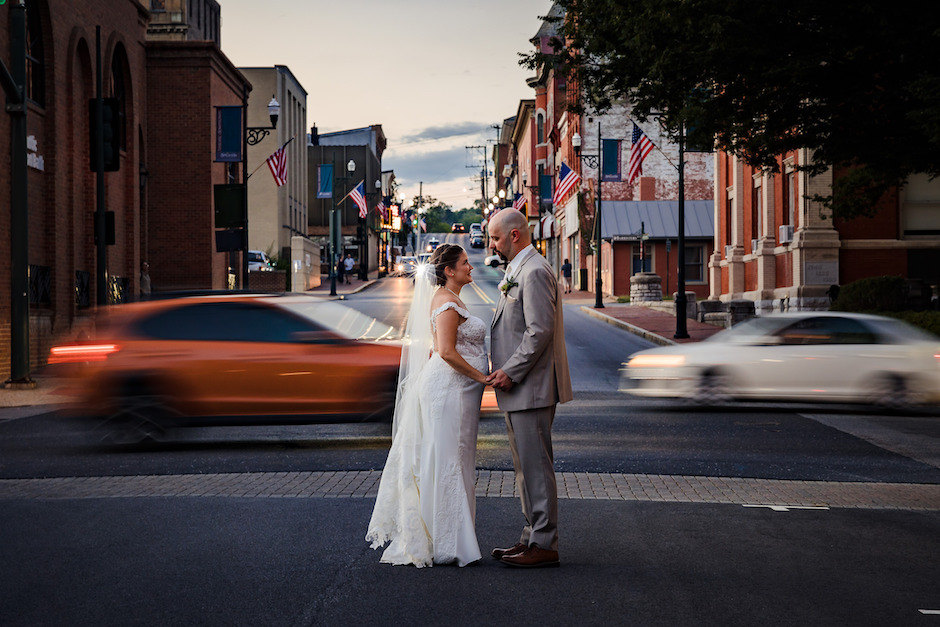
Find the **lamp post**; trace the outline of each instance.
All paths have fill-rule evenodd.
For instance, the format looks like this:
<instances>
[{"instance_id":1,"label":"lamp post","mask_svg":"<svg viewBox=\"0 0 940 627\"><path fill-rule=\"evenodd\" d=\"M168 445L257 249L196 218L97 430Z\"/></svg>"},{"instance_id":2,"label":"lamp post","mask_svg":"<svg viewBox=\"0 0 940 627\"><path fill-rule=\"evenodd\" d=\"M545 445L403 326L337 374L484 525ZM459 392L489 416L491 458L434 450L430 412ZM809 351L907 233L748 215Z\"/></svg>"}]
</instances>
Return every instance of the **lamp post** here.
<instances>
[{"instance_id":1,"label":"lamp post","mask_svg":"<svg viewBox=\"0 0 940 627\"><path fill-rule=\"evenodd\" d=\"M595 288L596 293L595 308L604 308L603 299L601 271L602 271L602 231L601 227L602 209L602 166L603 162L601 125L598 121L598 155L581 155L582 138L577 132L572 138L572 144L577 156L581 159L590 167L596 167L598 171L595 217L595 247L596 265Z\"/></svg>"},{"instance_id":2,"label":"lamp post","mask_svg":"<svg viewBox=\"0 0 940 627\"><path fill-rule=\"evenodd\" d=\"M0 83L6 95L6 110L11 119L10 152L11 157L10 174L10 221L9 242L11 281L10 355L11 375L6 384L13 387L20 386L31 387L35 385L30 376L28 232L29 211L27 189L28 178L27 163L27 19L25 2L21 0L10 5L10 69L0 60ZM99 159L103 151L99 150Z\"/></svg>"},{"instance_id":3,"label":"lamp post","mask_svg":"<svg viewBox=\"0 0 940 627\"><path fill-rule=\"evenodd\" d=\"M269 135L271 130L275 130L278 122L280 106L273 94L267 108L271 125L270 127L247 127L248 109L248 94L249 90L246 83L243 87L243 99L242 104L243 110L244 136L242 171L243 179L243 241L241 270L242 280L242 289L248 289L249 285L248 274L248 194L247 187L248 173L247 168L248 146L255 146Z\"/></svg>"},{"instance_id":4,"label":"lamp post","mask_svg":"<svg viewBox=\"0 0 940 627\"><path fill-rule=\"evenodd\" d=\"M675 300L676 316L676 331L673 337L677 339L689 338L687 327L687 300L685 290L685 236L684 177L685 137L684 124L680 124L678 142L678 209L677 292Z\"/></svg>"},{"instance_id":5,"label":"lamp post","mask_svg":"<svg viewBox=\"0 0 940 627\"><path fill-rule=\"evenodd\" d=\"M359 279L363 281L368 281L368 217L372 211L370 210L366 217L359 216L359 223L361 228L359 247ZM374 185L377 192L367 193L367 195L381 194L381 180L376 180Z\"/></svg>"},{"instance_id":6,"label":"lamp post","mask_svg":"<svg viewBox=\"0 0 940 627\"><path fill-rule=\"evenodd\" d=\"M336 189L335 181L346 181L351 179L356 168L356 164L354 160L350 159L346 165L346 169L350 176L343 177L334 177L332 208L330 212L330 295L333 296L337 295L336 288L336 268L340 253L339 248L342 237L341 231L342 225L342 214L335 201ZM334 165L335 167L335 152L334 154ZM332 171L336 171L334 167Z\"/></svg>"}]
</instances>

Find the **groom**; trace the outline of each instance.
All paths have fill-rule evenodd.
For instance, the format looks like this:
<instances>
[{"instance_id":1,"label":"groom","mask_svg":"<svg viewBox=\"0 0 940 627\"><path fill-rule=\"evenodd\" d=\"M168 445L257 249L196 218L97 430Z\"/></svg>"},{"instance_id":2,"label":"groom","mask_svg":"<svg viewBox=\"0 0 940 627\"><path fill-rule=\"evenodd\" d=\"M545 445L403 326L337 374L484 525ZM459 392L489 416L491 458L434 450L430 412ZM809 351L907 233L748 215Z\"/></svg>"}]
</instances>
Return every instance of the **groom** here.
<instances>
[{"instance_id":1,"label":"groom","mask_svg":"<svg viewBox=\"0 0 940 627\"><path fill-rule=\"evenodd\" d=\"M557 494L553 464L551 429L557 403L572 400L572 393L565 346L562 312L562 299L553 270L546 260L532 247L527 218L517 210L507 208L500 211L490 220L488 227L492 250L508 262L505 278L499 286L502 292L491 327L491 359L494 370L487 380L495 388L499 408L504 411L522 509L527 522L519 543L509 549L493 549L492 556L507 565L517 567L539 567L558 566Z\"/></svg>"}]
</instances>

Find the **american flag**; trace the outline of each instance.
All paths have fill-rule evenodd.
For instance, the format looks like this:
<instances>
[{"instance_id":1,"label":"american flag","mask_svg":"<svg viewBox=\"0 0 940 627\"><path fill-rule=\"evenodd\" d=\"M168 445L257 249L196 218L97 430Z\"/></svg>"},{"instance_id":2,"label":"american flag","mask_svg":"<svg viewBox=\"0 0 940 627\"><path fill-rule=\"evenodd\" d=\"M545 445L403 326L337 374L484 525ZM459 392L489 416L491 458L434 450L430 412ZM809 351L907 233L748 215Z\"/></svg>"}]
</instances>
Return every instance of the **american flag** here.
<instances>
[{"instance_id":1,"label":"american flag","mask_svg":"<svg viewBox=\"0 0 940 627\"><path fill-rule=\"evenodd\" d=\"M516 193L513 204L513 208L519 211L521 211L526 207L527 201L526 197L522 194Z\"/></svg>"},{"instance_id":2,"label":"american flag","mask_svg":"<svg viewBox=\"0 0 940 627\"><path fill-rule=\"evenodd\" d=\"M383 201L379 201L376 208L384 220L387 220L387 215L386 208Z\"/></svg>"},{"instance_id":3,"label":"american flag","mask_svg":"<svg viewBox=\"0 0 940 627\"><path fill-rule=\"evenodd\" d=\"M642 164L645 158L653 149L654 145L638 126L633 123L632 144L628 169L628 184L632 184L636 177L642 174Z\"/></svg>"},{"instance_id":4,"label":"american flag","mask_svg":"<svg viewBox=\"0 0 940 627\"><path fill-rule=\"evenodd\" d=\"M286 150L287 142L265 160L274 178L277 187L284 185L287 181L287 172L286 167L287 157Z\"/></svg>"},{"instance_id":5,"label":"american flag","mask_svg":"<svg viewBox=\"0 0 940 627\"><path fill-rule=\"evenodd\" d=\"M427 231L427 226L426 222L424 218L421 218L419 222L421 230L425 232Z\"/></svg>"},{"instance_id":6,"label":"american flag","mask_svg":"<svg viewBox=\"0 0 940 627\"><path fill-rule=\"evenodd\" d=\"M359 218L365 218L368 216L368 210L364 194L364 182L360 182L348 195L359 208Z\"/></svg>"},{"instance_id":7,"label":"american flag","mask_svg":"<svg viewBox=\"0 0 940 627\"><path fill-rule=\"evenodd\" d=\"M576 185L580 182L581 178L577 173L569 168L566 163L562 162L561 168L559 174L559 181L552 199L553 204L558 205L566 194Z\"/></svg>"}]
</instances>

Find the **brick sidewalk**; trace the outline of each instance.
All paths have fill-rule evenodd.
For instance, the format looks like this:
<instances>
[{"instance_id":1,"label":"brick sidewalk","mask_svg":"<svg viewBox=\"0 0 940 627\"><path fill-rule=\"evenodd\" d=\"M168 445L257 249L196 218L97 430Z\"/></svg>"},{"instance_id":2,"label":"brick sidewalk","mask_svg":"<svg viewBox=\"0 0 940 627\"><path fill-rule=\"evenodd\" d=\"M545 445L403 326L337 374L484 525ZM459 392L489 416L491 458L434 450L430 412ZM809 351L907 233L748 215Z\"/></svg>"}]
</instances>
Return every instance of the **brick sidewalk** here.
<instances>
[{"instance_id":1,"label":"brick sidewalk","mask_svg":"<svg viewBox=\"0 0 940 627\"><path fill-rule=\"evenodd\" d=\"M722 328L690 319L686 319L688 338L678 339L674 337L676 330L676 319L674 315L663 311L640 305L631 305L627 303L604 303L604 309L594 309L595 300L591 299L590 304L583 304L581 308L587 314L641 336L657 344L664 345L701 341L721 331Z\"/></svg>"},{"instance_id":2,"label":"brick sidewalk","mask_svg":"<svg viewBox=\"0 0 940 627\"><path fill-rule=\"evenodd\" d=\"M560 499L571 499L726 504L778 509L795 508L836 508L940 511L940 485L921 484L780 480L744 478L605 473L586 473L561 472L556 474ZM375 498L381 471L276 472L167 475L0 479L0 500L38 500L161 497L286 498ZM516 498L514 472L478 470L476 492L479 498Z\"/></svg>"}]
</instances>

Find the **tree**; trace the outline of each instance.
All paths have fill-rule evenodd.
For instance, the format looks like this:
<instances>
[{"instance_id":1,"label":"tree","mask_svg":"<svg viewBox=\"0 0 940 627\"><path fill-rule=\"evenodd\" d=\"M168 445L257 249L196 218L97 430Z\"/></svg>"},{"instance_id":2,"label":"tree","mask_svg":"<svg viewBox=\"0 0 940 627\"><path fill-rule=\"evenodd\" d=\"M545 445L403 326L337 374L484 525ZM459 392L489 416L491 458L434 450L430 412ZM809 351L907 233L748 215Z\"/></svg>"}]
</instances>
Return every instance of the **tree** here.
<instances>
[{"instance_id":1,"label":"tree","mask_svg":"<svg viewBox=\"0 0 940 627\"><path fill-rule=\"evenodd\" d=\"M747 2L736 0L558 0L568 13L558 25L560 37L554 41L556 55L524 54L522 62L532 67L551 62L577 80L590 107L603 112L615 101L629 101L639 121L658 116L663 127L675 135L680 128L690 129L689 141L713 140L717 148L736 154L752 165L778 169L780 154L805 147L814 151L814 162L800 168L816 175L832 165L846 169L829 196L819 197L835 215L846 218L873 214L879 197L914 173L940 174L940 26L936 17L920 3L866 0L850 3L793 0L786 2Z\"/></svg>"}]
</instances>

